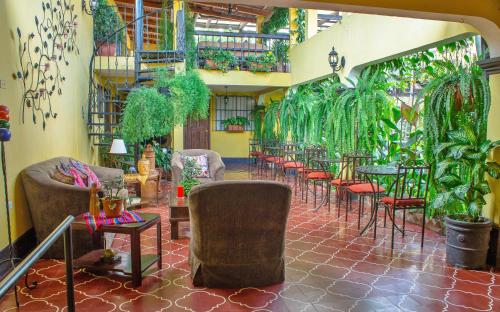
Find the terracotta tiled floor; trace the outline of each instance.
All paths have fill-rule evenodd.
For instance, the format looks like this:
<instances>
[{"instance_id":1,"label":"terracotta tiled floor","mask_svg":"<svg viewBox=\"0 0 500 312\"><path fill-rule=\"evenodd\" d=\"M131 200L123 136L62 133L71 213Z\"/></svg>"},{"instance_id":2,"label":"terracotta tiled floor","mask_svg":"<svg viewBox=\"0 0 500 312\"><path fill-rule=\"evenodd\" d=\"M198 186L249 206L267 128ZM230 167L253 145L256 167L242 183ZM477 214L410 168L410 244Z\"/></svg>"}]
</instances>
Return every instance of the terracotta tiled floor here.
<instances>
[{"instance_id":1,"label":"terracotta tiled floor","mask_svg":"<svg viewBox=\"0 0 500 312\"><path fill-rule=\"evenodd\" d=\"M259 288L229 289L210 289L193 287L190 281L187 261L188 238L173 241L169 239L168 211L165 205L145 210L161 214L163 225L163 269L158 271L154 268L143 281L143 286L134 290L127 279L117 276L100 276L81 271L75 273L76 311L314 311L500 311L500 273L492 271L466 271L447 266L444 257L444 238L428 230L424 250L420 249L418 232L411 232L403 239L398 235L395 251L391 254L389 230L380 229L376 240L372 240L372 231L365 237L358 237L356 213L346 224L343 217L339 220L335 211L329 214L324 209L317 213L311 212L312 206L295 197L288 223L286 247L286 281L282 284ZM31 271L31 278L40 282L35 290L28 291L20 282L21 311L65 311L64 265L61 261L45 260L37 263ZM154 229L142 235L143 247L154 251L155 235ZM0 311L15 311L13 294L0 301ZM117 236L114 245L118 249L127 249L129 244L123 236ZM247 177L246 173L228 172L227 178Z\"/></svg>"}]
</instances>

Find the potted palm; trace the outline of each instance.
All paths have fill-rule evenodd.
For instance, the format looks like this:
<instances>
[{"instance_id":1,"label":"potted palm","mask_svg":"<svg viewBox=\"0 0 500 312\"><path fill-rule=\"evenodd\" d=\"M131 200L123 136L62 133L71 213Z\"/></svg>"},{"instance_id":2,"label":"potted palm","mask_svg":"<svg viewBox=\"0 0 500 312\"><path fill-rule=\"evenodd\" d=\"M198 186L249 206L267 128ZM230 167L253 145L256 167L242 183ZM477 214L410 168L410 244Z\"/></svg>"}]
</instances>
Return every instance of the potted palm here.
<instances>
[{"instance_id":1,"label":"potted palm","mask_svg":"<svg viewBox=\"0 0 500 312\"><path fill-rule=\"evenodd\" d=\"M438 156L444 156L438 163L436 168L435 177L439 184L443 186L443 190L434 201L434 208L441 208L446 207L447 211L445 219L447 240L446 245L447 262L452 265L467 268L480 268L485 266L492 223L489 219L483 217L481 213L485 203L484 196L492 192L486 179L486 174L497 180L500 176L500 165L492 161L486 161L491 150L500 145L500 141L492 142L486 139L481 140L471 125L470 122L460 122L461 126L456 130L448 132L448 141L439 145L435 151Z\"/></svg>"},{"instance_id":2,"label":"potted palm","mask_svg":"<svg viewBox=\"0 0 500 312\"><path fill-rule=\"evenodd\" d=\"M249 121L248 118L241 116L236 116L234 117L230 117L223 121L223 125L227 132L242 132L245 130L245 126L249 125Z\"/></svg>"},{"instance_id":3,"label":"potted palm","mask_svg":"<svg viewBox=\"0 0 500 312\"><path fill-rule=\"evenodd\" d=\"M94 40L98 49L97 54L103 56L114 56L116 53L116 47L117 43L121 43L123 32L120 32L111 38L107 38L121 27L121 22L113 7L108 4L106 0L99 0L99 3L94 14Z\"/></svg>"}]
</instances>

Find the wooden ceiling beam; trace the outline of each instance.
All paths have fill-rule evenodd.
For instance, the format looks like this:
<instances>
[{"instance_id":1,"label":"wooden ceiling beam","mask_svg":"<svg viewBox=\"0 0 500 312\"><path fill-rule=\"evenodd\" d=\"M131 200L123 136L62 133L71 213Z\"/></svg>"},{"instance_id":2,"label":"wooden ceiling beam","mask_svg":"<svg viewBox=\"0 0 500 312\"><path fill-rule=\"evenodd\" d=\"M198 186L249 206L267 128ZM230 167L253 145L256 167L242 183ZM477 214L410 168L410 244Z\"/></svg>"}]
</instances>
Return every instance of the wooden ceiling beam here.
<instances>
[{"instance_id":1,"label":"wooden ceiling beam","mask_svg":"<svg viewBox=\"0 0 500 312\"><path fill-rule=\"evenodd\" d=\"M255 23L257 18L253 17L247 17L234 14L230 15L225 14L224 12L220 12L215 10L210 10L201 8L196 6L192 6L191 9L192 12L217 18L231 21L244 22Z\"/></svg>"},{"instance_id":2,"label":"wooden ceiling beam","mask_svg":"<svg viewBox=\"0 0 500 312\"><path fill-rule=\"evenodd\" d=\"M243 13L253 15L255 16L260 15L265 15L269 12L267 10L259 9L259 8L242 5L232 5L233 14L234 13ZM202 7L206 7L221 10L228 12L229 10L229 5L227 4L215 3L199 2L195 2L196 6Z\"/></svg>"}]
</instances>

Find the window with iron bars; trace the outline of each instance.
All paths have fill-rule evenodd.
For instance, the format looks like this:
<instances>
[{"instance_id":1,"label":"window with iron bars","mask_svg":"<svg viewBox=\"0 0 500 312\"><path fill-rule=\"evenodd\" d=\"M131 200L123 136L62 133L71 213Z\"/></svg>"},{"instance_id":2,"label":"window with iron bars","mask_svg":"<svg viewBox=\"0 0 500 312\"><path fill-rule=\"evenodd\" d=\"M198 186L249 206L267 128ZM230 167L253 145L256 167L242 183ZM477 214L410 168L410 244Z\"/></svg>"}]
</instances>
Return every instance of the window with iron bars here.
<instances>
[{"instance_id":1,"label":"window with iron bars","mask_svg":"<svg viewBox=\"0 0 500 312\"><path fill-rule=\"evenodd\" d=\"M224 131L225 129L223 122L227 119L233 117L239 116L247 118L249 120L249 124L245 126L245 131L253 131L254 125L252 115L252 110L256 107L256 102L254 98L249 96L216 96L215 103L215 131Z\"/></svg>"}]
</instances>

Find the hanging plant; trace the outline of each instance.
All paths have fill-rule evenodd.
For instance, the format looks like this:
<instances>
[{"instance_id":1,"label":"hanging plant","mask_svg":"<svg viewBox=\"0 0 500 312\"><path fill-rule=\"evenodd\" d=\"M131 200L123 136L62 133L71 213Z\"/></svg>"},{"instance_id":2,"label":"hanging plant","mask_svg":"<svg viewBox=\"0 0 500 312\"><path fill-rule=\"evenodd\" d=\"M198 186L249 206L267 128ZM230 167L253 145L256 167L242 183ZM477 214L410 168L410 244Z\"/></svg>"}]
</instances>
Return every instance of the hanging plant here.
<instances>
[{"instance_id":1,"label":"hanging plant","mask_svg":"<svg viewBox=\"0 0 500 312\"><path fill-rule=\"evenodd\" d=\"M157 90L153 88L142 87L129 93L127 97L123 115L123 119L121 123L122 134L125 141L131 144L139 143L151 138L168 134L173 130L174 122L174 111L171 102L168 102L164 96L159 94Z\"/></svg>"},{"instance_id":2,"label":"hanging plant","mask_svg":"<svg viewBox=\"0 0 500 312\"><path fill-rule=\"evenodd\" d=\"M277 8L275 7L270 18L262 24L261 33L266 34L273 34L277 33L281 29L287 27L289 22L289 8Z\"/></svg>"},{"instance_id":3,"label":"hanging plant","mask_svg":"<svg viewBox=\"0 0 500 312\"><path fill-rule=\"evenodd\" d=\"M305 19L305 9L298 8L297 11L297 16L294 20L294 22L297 26L297 30L292 34L296 36L296 41L297 43L301 43L305 41L306 22Z\"/></svg>"},{"instance_id":4,"label":"hanging plant","mask_svg":"<svg viewBox=\"0 0 500 312\"><path fill-rule=\"evenodd\" d=\"M279 137L280 129L279 120L279 116L280 102L271 100L271 102L266 108L264 116L263 136L265 140L275 140Z\"/></svg>"},{"instance_id":5,"label":"hanging plant","mask_svg":"<svg viewBox=\"0 0 500 312\"><path fill-rule=\"evenodd\" d=\"M172 77L164 70L160 70L157 75L157 78L155 82L155 87L168 89L168 93L167 100L173 108L174 114L174 120L176 125L182 125L186 123L187 118L200 119L208 118L210 94L210 90L204 82L196 71L190 71L182 75L176 75Z\"/></svg>"},{"instance_id":6,"label":"hanging plant","mask_svg":"<svg viewBox=\"0 0 500 312\"><path fill-rule=\"evenodd\" d=\"M334 99L335 101L327 119L327 123L335 144L340 154L346 153L358 150L362 151L373 152L377 145L377 140L379 132L379 122L383 119L390 119L390 114L391 100L386 91L390 85L387 81L385 75L380 71L374 71L368 68L359 76L357 82L348 79L350 86L339 82L332 85L333 90L342 90L340 95Z\"/></svg>"},{"instance_id":7,"label":"hanging plant","mask_svg":"<svg viewBox=\"0 0 500 312\"><path fill-rule=\"evenodd\" d=\"M446 132L457 129L457 115L461 112L471 112L475 117L475 121L473 127L480 140L486 139L488 114L491 103L491 97L489 88L489 84L480 67L475 64L467 65L456 65L450 61L434 61L435 68L431 74L431 78L429 82L422 91L420 96L424 98L424 122L425 146L425 158L430 163L434 163L437 156L435 152L436 147L446 139Z\"/></svg>"}]
</instances>

